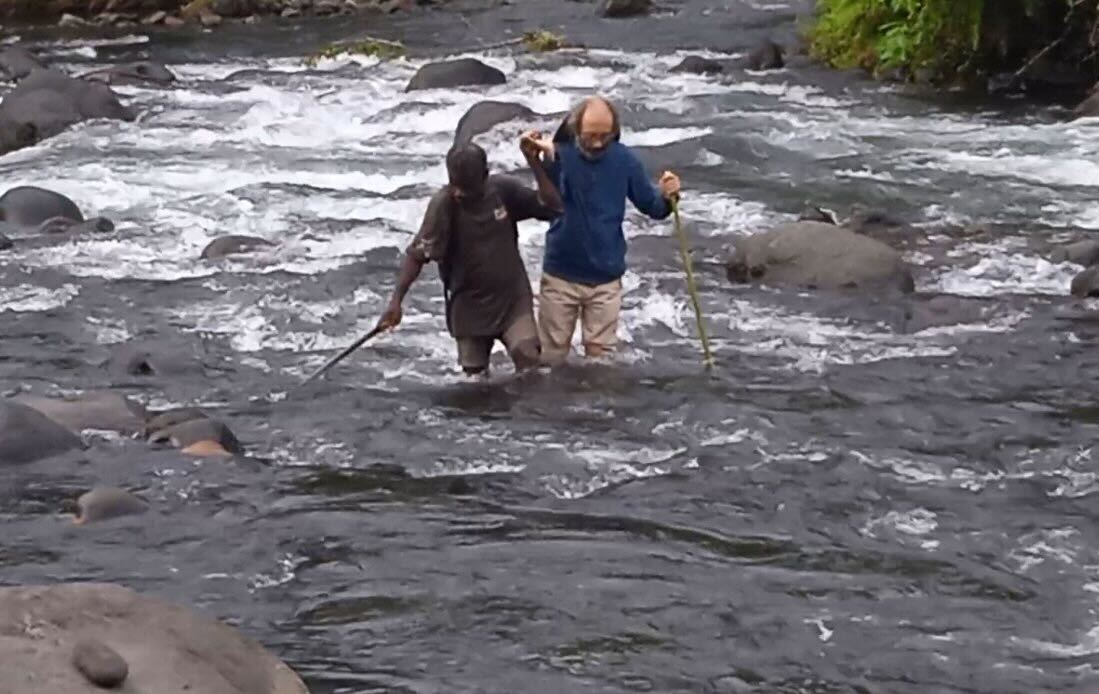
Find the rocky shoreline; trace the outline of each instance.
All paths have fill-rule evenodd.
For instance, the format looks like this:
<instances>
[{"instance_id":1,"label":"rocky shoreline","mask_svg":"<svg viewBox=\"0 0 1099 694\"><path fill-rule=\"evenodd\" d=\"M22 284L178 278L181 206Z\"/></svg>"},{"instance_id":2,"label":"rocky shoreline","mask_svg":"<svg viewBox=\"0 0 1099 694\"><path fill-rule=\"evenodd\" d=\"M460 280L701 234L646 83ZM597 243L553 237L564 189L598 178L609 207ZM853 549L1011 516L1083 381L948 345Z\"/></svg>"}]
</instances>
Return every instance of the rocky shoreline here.
<instances>
[{"instance_id":1,"label":"rocky shoreline","mask_svg":"<svg viewBox=\"0 0 1099 694\"><path fill-rule=\"evenodd\" d=\"M161 25L175 27L193 24L211 28L230 21L255 22L261 18L278 16L284 18L337 16L368 12L385 14L440 4L446 0L189 0L37 0L0 0L0 22L11 24L37 25L54 24L68 28L95 26L110 26L125 27Z\"/></svg>"}]
</instances>

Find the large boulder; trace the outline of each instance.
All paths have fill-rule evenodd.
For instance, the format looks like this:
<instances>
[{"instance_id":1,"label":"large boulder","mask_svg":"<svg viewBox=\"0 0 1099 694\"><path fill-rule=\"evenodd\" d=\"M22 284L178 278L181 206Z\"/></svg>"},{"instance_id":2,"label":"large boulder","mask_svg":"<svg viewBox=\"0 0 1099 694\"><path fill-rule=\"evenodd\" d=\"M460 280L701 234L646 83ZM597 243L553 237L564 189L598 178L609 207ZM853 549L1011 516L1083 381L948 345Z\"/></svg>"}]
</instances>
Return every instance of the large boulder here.
<instances>
[{"instance_id":1,"label":"large boulder","mask_svg":"<svg viewBox=\"0 0 1099 694\"><path fill-rule=\"evenodd\" d=\"M4 674L2 690L24 694L90 694L112 686L123 692L146 693L192 692L198 694L308 694L308 689L293 670L258 643L231 626L162 599L109 583L73 583L44 586L0 587L0 669Z\"/></svg>"},{"instance_id":2,"label":"large boulder","mask_svg":"<svg viewBox=\"0 0 1099 694\"><path fill-rule=\"evenodd\" d=\"M35 69L4 97L0 105L0 143L9 151L18 147L10 145L9 140L18 143L31 133L35 142L51 137L78 123L92 119L116 119L130 121L135 119L134 114L120 102L117 96L106 84L89 80L81 80L52 69Z\"/></svg>"},{"instance_id":3,"label":"large boulder","mask_svg":"<svg viewBox=\"0 0 1099 694\"><path fill-rule=\"evenodd\" d=\"M84 447L83 441L72 432L33 408L8 400L0 401L0 465L9 464L24 464L47 458Z\"/></svg>"},{"instance_id":4,"label":"large boulder","mask_svg":"<svg viewBox=\"0 0 1099 694\"><path fill-rule=\"evenodd\" d=\"M733 255L726 264L727 277L733 282L758 282L769 285L817 289L892 289L908 292L914 291L914 280L910 270L898 252L881 242L842 227L816 221L798 221L781 225L773 229L736 240Z\"/></svg>"},{"instance_id":5,"label":"large boulder","mask_svg":"<svg viewBox=\"0 0 1099 694\"><path fill-rule=\"evenodd\" d=\"M502 71L473 58L463 58L453 60L434 62L423 65L411 79L406 88L405 92L423 89L444 88L478 85L496 85L506 83L506 76Z\"/></svg>"},{"instance_id":6,"label":"large boulder","mask_svg":"<svg viewBox=\"0 0 1099 694\"><path fill-rule=\"evenodd\" d=\"M17 186L6 191L0 198L0 220L19 226L36 227L48 220L59 217L78 222L84 221L84 216L74 201L59 193L35 186Z\"/></svg>"},{"instance_id":7,"label":"large boulder","mask_svg":"<svg viewBox=\"0 0 1099 694\"><path fill-rule=\"evenodd\" d=\"M474 104L460 119L455 130L454 145L466 144L474 137L489 130L498 124L517 119L528 121L539 116L526 105L510 102L487 100Z\"/></svg>"}]
</instances>

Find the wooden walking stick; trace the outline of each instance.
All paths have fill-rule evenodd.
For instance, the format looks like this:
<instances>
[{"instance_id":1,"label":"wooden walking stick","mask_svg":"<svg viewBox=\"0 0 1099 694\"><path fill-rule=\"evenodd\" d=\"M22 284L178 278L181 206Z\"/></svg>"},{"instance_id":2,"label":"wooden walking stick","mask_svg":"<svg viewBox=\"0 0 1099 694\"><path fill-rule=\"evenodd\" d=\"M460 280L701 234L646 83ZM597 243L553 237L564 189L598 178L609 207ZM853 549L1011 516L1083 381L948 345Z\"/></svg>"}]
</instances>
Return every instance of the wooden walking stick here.
<instances>
[{"instance_id":1,"label":"wooden walking stick","mask_svg":"<svg viewBox=\"0 0 1099 694\"><path fill-rule=\"evenodd\" d=\"M695 313L697 326L704 354L704 365L707 370L713 367L713 358L711 353L700 302L694 277L687 238L683 229L679 213L679 203L678 194L671 199L671 205L674 218L675 232L679 239L681 258L685 270L688 290Z\"/></svg>"}]
</instances>

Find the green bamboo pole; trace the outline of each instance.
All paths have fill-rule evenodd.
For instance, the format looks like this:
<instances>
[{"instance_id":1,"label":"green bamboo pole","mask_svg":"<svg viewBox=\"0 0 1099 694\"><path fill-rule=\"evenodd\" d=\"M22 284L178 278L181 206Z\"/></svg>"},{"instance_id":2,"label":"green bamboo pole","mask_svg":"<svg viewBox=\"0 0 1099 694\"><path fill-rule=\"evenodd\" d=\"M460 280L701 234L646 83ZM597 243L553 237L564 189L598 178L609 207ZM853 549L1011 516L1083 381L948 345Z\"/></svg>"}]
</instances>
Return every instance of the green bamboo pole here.
<instances>
[{"instance_id":1,"label":"green bamboo pole","mask_svg":"<svg viewBox=\"0 0 1099 694\"><path fill-rule=\"evenodd\" d=\"M679 239L681 258L686 274L688 290L694 309L698 331L702 345L704 356L704 365L707 370L713 367L713 359L706 330L697 289L693 273L688 242L686 235L683 229L679 213L678 196L672 198L671 203L674 219L675 232Z\"/></svg>"}]
</instances>

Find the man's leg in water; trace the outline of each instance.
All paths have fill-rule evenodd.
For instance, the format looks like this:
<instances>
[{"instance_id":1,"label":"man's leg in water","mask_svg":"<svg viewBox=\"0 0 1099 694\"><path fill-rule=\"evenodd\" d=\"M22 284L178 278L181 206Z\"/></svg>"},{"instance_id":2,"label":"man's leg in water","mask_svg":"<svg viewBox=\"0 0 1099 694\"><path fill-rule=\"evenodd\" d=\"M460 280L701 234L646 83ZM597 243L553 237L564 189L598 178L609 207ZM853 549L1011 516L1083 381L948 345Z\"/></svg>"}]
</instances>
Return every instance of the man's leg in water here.
<instances>
[{"instance_id":1,"label":"man's leg in water","mask_svg":"<svg viewBox=\"0 0 1099 694\"><path fill-rule=\"evenodd\" d=\"M554 365L562 363L567 359L580 308L580 298L577 285L544 272L541 281L538 310L538 329L543 363Z\"/></svg>"},{"instance_id":2,"label":"man's leg in water","mask_svg":"<svg viewBox=\"0 0 1099 694\"><path fill-rule=\"evenodd\" d=\"M458 360L460 365L467 376L487 375L490 360L491 350L494 342L492 338L474 337L470 338L457 338Z\"/></svg>"},{"instance_id":3,"label":"man's leg in water","mask_svg":"<svg viewBox=\"0 0 1099 694\"><path fill-rule=\"evenodd\" d=\"M617 347L617 331L622 303L622 280L618 279L592 288L585 298L581 316L581 332L586 358L596 358L614 352Z\"/></svg>"},{"instance_id":4,"label":"man's leg in water","mask_svg":"<svg viewBox=\"0 0 1099 694\"><path fill-rule=\"evenodd\" d=\"M535 323L532 306L527 306L509 325L501 339L507 349L517 371L522 371L537 367L541 362L541 351L537 325Z\"/></svg>"}]
</instances>

